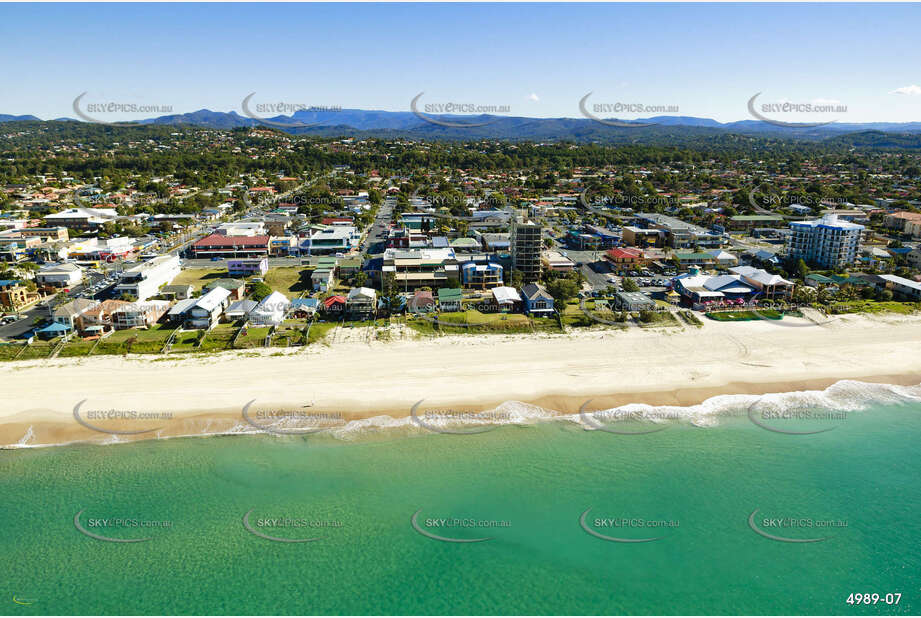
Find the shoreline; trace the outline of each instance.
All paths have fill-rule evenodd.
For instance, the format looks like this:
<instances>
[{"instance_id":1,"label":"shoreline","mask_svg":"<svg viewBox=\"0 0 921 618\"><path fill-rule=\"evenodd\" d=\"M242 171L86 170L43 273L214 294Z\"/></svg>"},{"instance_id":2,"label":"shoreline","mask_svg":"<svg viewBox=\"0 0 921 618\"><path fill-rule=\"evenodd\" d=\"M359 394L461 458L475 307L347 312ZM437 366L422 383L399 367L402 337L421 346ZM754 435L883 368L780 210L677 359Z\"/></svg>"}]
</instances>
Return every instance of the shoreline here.
<instances>
[{"instance_id":1,"label":"shoreline","mask_svg":"<svg viewBox=\"0 0 921 618\"><path fill-rule=\"evenodd\" d=\"M911 387L921 383L921 318L913 316L848 316L818 327L802 319L802 328L786 328L765 322L705 323L705 327L623 331L601 330L559 335L479 335L369 344L351 341L279 354L277 350L260 354L230 352L215 356L157 359L109 357L12 362L0 365L9 403L0 413L0 448L51 446L77 442L110 443L193 435L258 432L242 418L242 407L254 399L253 410L288 410L285 414L335 418L342 423L384 416L406 424L412 406L421 400L420 409L464 415L491 410L508 402L519 402L558 415L573 415L590 399L586 409L599 410L632 404L689 407L721 395L754 395L823 390L843 379ZM162 430L116 437L80 426L72 410L82 401L81 417L94 410L161 412L172 417L165 420L101 420L93 424L117 431Z\"/></svg>"}]
</instances>

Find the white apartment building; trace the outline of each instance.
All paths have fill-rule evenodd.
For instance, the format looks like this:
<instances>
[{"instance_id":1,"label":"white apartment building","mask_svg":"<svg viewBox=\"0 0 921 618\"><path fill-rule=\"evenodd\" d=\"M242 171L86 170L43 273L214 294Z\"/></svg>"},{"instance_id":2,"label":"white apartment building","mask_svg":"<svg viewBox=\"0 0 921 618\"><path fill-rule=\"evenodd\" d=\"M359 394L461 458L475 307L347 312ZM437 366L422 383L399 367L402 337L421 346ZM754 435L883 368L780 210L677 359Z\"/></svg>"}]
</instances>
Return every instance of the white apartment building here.
<instances>
[{"instance_id":1,"label":"white apartment building","mask_svg":"<svg viewBox=\"0 0 921 618\"><path fill-rule=\"evenodd\" d=\"M170 254L159 256L125 271L120 282L115 289L116 295L129 294L137 298L137 301L143 301L157 294L161 287L168 284L180 273L181 269L178 256Z\"/></svg>"}]
</instances>

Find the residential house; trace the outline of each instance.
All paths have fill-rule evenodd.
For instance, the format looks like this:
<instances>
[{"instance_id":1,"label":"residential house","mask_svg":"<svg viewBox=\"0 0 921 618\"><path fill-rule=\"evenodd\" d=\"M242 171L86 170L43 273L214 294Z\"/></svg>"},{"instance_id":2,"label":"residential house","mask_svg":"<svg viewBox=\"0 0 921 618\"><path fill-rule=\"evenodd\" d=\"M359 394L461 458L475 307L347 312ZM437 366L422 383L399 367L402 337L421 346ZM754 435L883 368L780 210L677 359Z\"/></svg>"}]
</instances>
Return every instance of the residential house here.
<instances>
[{"instance_id":1,"label":"residential house","mask_svg":"<svg viewBox=\"0 0 921 618\"><path fill-rule=\"evenodd\" d=\"M552 315L554 312L554 299L542 285L534 283L524 284L521 290L521 297L523 301L524 310L526 314L539 316L546 315Z\"/></svg>"},{"instance_id":2,"label":"residential house","mask_svg":"<svg viewBox=\"0 0 921 618\"><path fill-rule=\"evenodd\" d=\"M133 302L123 305L112 313L112 324L115 330L120 330L134 328L144 328L154 325L166 314L170 307L169 301L163 300L147 300L143 302Z\"/></svg>"},{"instance_id":3,"label":"residential house","mask_svg":"<svg viewBox=\"0 0 921 618\"><path fill-rule=\"evenodd\" d=\"M317 312L319 301L315 298L296 298L291 300L291 306L289 310L289 315L292 317L301 319L312 318Z\"/></svg>"},{"instance_id":4,"label":"residential house","mask_svg":"<svg viewBox=\"0 0 921 618\"><path fill-rule=\"evenodd\" d=\"M227 265L228 275L235 277L264 276L268 270L268 259L264 257L260 258L253 258L235 259L227 260Z\"/></svg>"},{"instance_id":5,"label":"residential house","mask_svg":"<svg viewBox=\"0 0 921 618\"><path fill-rule=\"evenodd\" d=\"M0 306L15 310L36 301L41 297L39 293L34 291L29 291L27 287L18 280L0 280Z\"/></svg>"},{"instance_id":6,"label":"residential house","mask_svg":"<svg viewBox=\"0 0 921 618\"><path fill-rule=\"evenodd\" d=\"M87 335L100 335L114 330L113 317L113 313L129 303L125 301L108 299L101 302L94 307L82 313L74 319L75 328L79 333Z\"/></svg>"},{"instance_id":7,"label":"residential house","mask_svg":"<svg viewBox=\"0 0 921 618\"><path fill-rule=\"evenodd\" d=\"M257 306L253 309L249 315L250 322L255 325L272 326L276 326L284 320L291 303L289 299L281 293L277 291L273 292L261 300Z\"/></svg>"},{"instance_id":8,"label":"residential house","mask_svg":"<svg viewBox=\"0 0 921 618\"><path fill-rule=\"evenodd\" d=\"M353 319L367 319L374 314L377 304L377 298L375 290L365 287L359 287L350 289L346 301L346 309L349 316Z\"/></svg>"},{"instance_id":9,"label":"residential house","mask_svg":"<svg viewBox=\"0 0 921 618\"><path fill-rule=\"evenodd\" d=\"M906 300L915 301L921 301L921 283L908 279L894 275L885 274L879 276L886 281L886 288L891 290L895 297Z\"/></svg>"},{"instance_id":10,"label":"residential house","mask_svg":"<svg viewBox=\"0 0 921 618\"><path fill-rule=\"evenodd\" d=\"M229 303L230 291L220 287L215 287L199 298L193 299L194 303L188 308L187 314L186 325L191 328L205 329L210 330L218 323L223 312Z\"/></svg>"},{"instance_id":11,"label":"residential house","mask_svg":"<svg viewBox=\"0 0 921 618\"><path fill-rule=\"evenodd\" d=\"M229 292L229 301L235 301L244 298L245 294L245 283L242 279L228 278L221 278L210 282L203 287L203 293L218 288L223 288Z\"/></svg>"},{"instance_id":12,"label":"residential house","mask_svg":"<svg viewBox=\"0 0 921 618\"><path fill-rule=\"evenodd\" d=\"M618 291L615 295L615 305L622 311L636 312L654 310L657 304L648 296L640 292L632 292Z\"/></svg>"},{"instance_id":13,"label":"residential house","mask_svg":"<svg viewBox=\"0 0 921 618\"><path fill-rule=\"evenodd\" d=\"M224 317L229 321L235 321L248 318L250 314L259 304L257 301L249 299L245 299L241 300L238 300L229 305L224 313Z\"/></svg>"},{"instance_id":14,"label":"residential house","mask_svg":"<svg viewBox=\"0 0 921 618\"><path fill-rule=\"evenodd\" d=\"M522 298L514 288L505 286L500 286L492 289L492 303L495 310L503 313L519 311L522 303Z\"/></svg>"},{"instance_id":15,"label":"residential house","mask_svg":"<svg viewBox=\"0 0 921 618\"><path fill-rule=\"evenodd\" d=\"M462 310L462 302L463 294L461 288L441 288L437 290L438 304L441 311L446 312L457 312Z\"/></svg>"},{"instance_id":16,"label":"residential house","mask_svg":"<svg viewBox=\"0 0 921 618\"><path fill-rule=\"evenodd\" d=\"M435 307L435 300L431 291L427 290L417 290L407 304L410 311L416 313L427 313L433 311Z\"/></svg>"},{"instance_id":17,"label":"residential house","mask_svg":"<svg viewBox=\"0 0 921 618\"><path fill-rule=\"evenodd\" d=\"M75 322L82 314L98 305L100 301L78 298L55 307L52 313L52 321L65 327L72 332L76 326Z\"/></svg>"},{"instance_id":18,"label":"residential house","mask_svg":"<svg viewBox=\"0 0 921 618\"><path fill-rule=\"evenodd\" d=\"M715 249L705 252L712 256L716 265L722 268L727 268L737 266L739 261L736 255L720 249Z\"/></svg>"},{"instance_id":19,"label":"residential house","mask_svg":"<svg viewBox=\"0 0 921 618\"><path fill-rule=\"evenodd\" d=\"M344 315L346 304L346 299L340 295L333 295L323 300L322 305L324 313L329 317L339 318L339 317Z\"/></svg>"},{"instance_id":20,"label":"residential house","mask_svg":"<svg viewBox=\"0 0 921 618\"><path fill-rule=\"evenodd\" d=\"M174 284L164 286L160 291L162 295L172 300L184 300L191 297L193 293L193 287L188 284Z\"/></svg>"}]
</instances>

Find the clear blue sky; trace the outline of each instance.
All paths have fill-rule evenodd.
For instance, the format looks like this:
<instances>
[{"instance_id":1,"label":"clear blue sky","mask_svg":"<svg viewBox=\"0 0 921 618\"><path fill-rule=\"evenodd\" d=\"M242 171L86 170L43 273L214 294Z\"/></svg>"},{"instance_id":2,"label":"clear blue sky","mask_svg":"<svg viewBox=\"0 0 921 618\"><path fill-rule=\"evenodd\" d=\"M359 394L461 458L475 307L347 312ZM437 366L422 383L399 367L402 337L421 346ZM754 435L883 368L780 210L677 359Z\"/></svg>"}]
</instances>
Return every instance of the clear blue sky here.
<instances>
[{"instance_id":1,"label":"clear blue sky","mask_svg":"<svg viewBox=\"0 0 921 618\"><path fill-rule=\"evenodd\" d=\"M0 4L0 113L31 114L46 118L75 115L70 104L79 93L89 91L85 101L170 105L176 113L205 109L240 112L242 98L254 91L253 103L274 101L408 112L411 98L425 90L422 103L451 102L510 106L512 115L579 117L578 99L593 90L592 103L636 102L651 105L678 105L678 114L708 117L723 121L750 119L745 103L755 92L764 91L758 102L795 102L838 101L849 109L835 117L842 121L921 121L921 6L904 4L716 4L579 4L42 4L22 5ZM621 113L604 116L636 117L644 114ZM120 119L160 114L123 114ZM892 94L900 88L914 94Z\"/></svg>"}]
</instances>

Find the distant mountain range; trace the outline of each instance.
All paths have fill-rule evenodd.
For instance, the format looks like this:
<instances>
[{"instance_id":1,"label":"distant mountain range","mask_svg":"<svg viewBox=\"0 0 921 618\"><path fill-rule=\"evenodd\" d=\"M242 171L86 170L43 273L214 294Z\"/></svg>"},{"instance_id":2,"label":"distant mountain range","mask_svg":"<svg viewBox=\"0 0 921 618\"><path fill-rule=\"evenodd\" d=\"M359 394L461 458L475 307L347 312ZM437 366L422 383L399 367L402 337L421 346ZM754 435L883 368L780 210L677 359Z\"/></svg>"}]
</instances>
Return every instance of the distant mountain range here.
<instances>
[{"instance_id":1,"label":"distant mountain range","mask_svg":"<svg viewBox=\"0 0 921 618\"><path fill-rule=\"evenodd\" d=\"M223 130L262 125L295 134L310 134L322 136L359 135L401 136L425 139L499 139L545 141L556 140L634 142L650 136L674 135L699 136L731 134L810 140L822 140L846 134L871 132L869 142L880 143L879 134L891 134L899 136L921 136L921 122L832 123L814 127L795 128L780 126L754 119L723 123L712 119L687 116L660 116L623 122L646 125L641 127L610 126L587 118L537 118L484 115L477 116L431 115L432 123L413 112L394 112L374 110L344 109L337 111L299 111L290 116L277 116L259 120L234 112L219 112L203 109L191 113L162 116L138 121L133 124L166 125L189 125ZM33 115L16 116L0 114L0 122L42 121ZM61 118L57 121L78 121L68 118Z\"/></svg>"}]
</instances>

